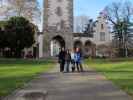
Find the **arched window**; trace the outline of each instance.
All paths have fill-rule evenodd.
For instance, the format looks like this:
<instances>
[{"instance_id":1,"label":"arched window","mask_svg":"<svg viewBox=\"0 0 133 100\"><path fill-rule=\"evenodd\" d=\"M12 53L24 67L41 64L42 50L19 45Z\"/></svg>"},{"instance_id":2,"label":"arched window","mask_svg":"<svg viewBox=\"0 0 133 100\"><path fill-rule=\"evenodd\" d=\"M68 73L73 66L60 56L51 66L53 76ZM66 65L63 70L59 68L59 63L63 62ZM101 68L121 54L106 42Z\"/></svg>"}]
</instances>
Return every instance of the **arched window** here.
<instances>
[{"instance_id":1,"label":"arched window","mask_svg":"<svg viewBox=\"0 0 133 100\"><path fill-rule=\"evenodd\" d=\"M102 23L101 25L101 29L104 29L104 25Z\"/></svg>"},{"instance_id":2,"label":"arched window","mask_svg":"<svg viewBox=\"0 0 133 100\"><path fill-rule=\"evenodd\" d=\"M56 13L58 16L62 16L62 12L61 7L57 7Z\"/></svg>"},{"instance_id":3,"label":"arched window","mask_svg":"<svg viewBox=\"0 0 133 100\"><path fill-rule=\"evenodd\" d=\"M105 41L106 36L105 38L105 32L101 32L100 35L100 41Z\"/></svg>"}]
</instances>

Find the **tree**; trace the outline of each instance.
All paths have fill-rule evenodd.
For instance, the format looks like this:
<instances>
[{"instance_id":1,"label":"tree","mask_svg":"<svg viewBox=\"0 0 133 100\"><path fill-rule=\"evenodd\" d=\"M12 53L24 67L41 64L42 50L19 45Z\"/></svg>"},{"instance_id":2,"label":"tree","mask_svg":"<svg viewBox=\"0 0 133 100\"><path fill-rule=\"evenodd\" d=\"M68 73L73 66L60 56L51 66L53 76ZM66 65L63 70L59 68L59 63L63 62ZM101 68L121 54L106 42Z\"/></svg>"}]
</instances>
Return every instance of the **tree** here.
<instances>
[{"instance_id":1,"label":"tree","mask_svg":"<svg viewBox=\"0 0 133 100\"><path fill-rule=\"evenodd\" d=\"M38 1L36 0L5 0L3 1L7 3L1 7L3 8L0 9L0 14L1 14L7 18L7 19L12 16L22 16L33 22L40 22L41 16L40 18L41 12Z\"/></svg>"},{"instance_id":2,"label":"tree","mask_svg":"<svg viewBox=\"0 0 133 100\"><path fill-rule=\"evenodd\" d=\"M5 42L6 38L6 35L4 29L7 23L6 21L0 21L0 49L4 49L4 48L6 45L6 40Z\"/></svg>"},{"instance_id":3,"label":"tree","mask_svg":"<svg viewBox=\"0 0 133 100\"><path fill-rule=\"evenodd\" d=\"M0 28L0 49L3 48L3 38L2 35L3 37L3 32L1 26Z\"/></svg>"},{"instance_id":4,"label":"tree","mask_svg":"<svg viewBox=\"0 0 133 100\"><path fill-rule=\"evenodd\" d=\"M94 29L94 23L92 19L91 18L85 28L83 33L88 35L89 37L93 37Z\"/></svg>"},{"instance_id":5,"label":"tree","mask_svg":"<svg viewBox=\"0 0 133 100\"><path fill-rule=\"evenodd\" d=\"M114 41L116 41L116 45L117 44L116 46L119 48L119 52L120 56L126 56L127 58L128 54L128 47L129 45L133 45L133 41L132 26L133 26L132 22L133 14L133 10L131 2L127 1L127 2L112 3L112 4L106 7L105 8L103 12L103 13L105 16L111 23L113 27L112 28L113 31L112 32L114 35Z\"/></svg>"},{"instance_id":6,"label":"tree","mask_svg":"<svg viewBox=\"0 0 133 100\"><path fill-rule=\"evenodd\" d=\"M74 31L77 32L83 33L85 28L88 23L89 19L89 17L87 16L81 15L83 16L76 16L74 19Z\"/></svg>"},{"instance_id":7,"label":"tree","mask_svg":"<svg viewBox=\"0 0 133 100\"><path fill-rule=\"evenodd\" d=\"M24 48L28 48L32 46L35 41L34 38L35 30L35 26L26 19L23 17L11 17L7 23L8 23L5 28L6 32L6 37L7 35L6 42L8 43L7 47L11 49L9 50L13 53L12 54L14 53L15 57L21 57L21 53Z\"/></svg>"}]
</instances>

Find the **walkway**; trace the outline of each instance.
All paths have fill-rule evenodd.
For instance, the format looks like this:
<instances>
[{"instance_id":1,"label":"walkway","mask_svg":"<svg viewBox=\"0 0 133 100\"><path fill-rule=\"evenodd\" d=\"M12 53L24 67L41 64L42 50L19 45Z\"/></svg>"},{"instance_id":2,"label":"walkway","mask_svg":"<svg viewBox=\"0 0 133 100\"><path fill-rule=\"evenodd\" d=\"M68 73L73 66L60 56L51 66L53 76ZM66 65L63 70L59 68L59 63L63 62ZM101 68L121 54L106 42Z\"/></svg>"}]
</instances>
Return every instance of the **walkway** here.
<instances>
[{"instance_id":1,"label":"walkway","mask_svg":"<svg viewBox=\"0 0 133 100\"><path fill-rule=\"evenodd\" d=\"M45 73L41 75L37 78L29 83L25 88L19 91L18 91L13 95L12 95L5 99L6 100L23 100L18 96L24 91L30 90L32 91L37 90L41 91L40 90L45 92L46 91L48 92L46 100L133 100L127 94L115 86L109 81L106 80L105 77L98 73L92 70L89 70L83 73L64 73L66 74L60 73L58 72L57 67L56 67L54 71L47 73ZM37 99L40 100L42 99Z\"/></svg>"}]
</instances>

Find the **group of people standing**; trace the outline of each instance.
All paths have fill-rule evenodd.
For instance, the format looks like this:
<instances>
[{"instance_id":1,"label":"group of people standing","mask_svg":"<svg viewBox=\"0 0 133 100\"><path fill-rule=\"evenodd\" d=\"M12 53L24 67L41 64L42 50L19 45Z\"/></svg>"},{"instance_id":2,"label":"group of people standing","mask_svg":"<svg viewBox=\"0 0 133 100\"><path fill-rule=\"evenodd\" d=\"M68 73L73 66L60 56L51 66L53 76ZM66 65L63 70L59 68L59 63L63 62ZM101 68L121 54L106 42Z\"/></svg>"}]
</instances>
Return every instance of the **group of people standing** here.
<instances>
[{"instance_id":1,"label":"group of people standing","mask_svg":"<svg viewBox=\"0 0 133 100\"><path fill-rule=\"evenodd\" d=\"M81 51L79 48L74 49L76 50L73 50L69 51L71 50L66 50L63 48L61 48L61 49L58 56L58 61L60 65L60 72L70 72L71 69L73 73L77 67L77 71L79 72L82 72L83 71L82 60L83 59Z\"/></svg>"}]
</instances>

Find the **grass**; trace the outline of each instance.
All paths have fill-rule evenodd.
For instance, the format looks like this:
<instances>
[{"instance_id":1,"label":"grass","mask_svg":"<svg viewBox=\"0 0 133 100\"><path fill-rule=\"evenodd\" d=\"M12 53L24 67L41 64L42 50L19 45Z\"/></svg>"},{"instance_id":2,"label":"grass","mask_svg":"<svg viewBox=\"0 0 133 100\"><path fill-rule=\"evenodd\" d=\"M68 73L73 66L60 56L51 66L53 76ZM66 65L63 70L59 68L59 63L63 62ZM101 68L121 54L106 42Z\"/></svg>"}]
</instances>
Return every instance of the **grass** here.
<instances>
[{"instance_id":1,"label":"grass","mask_svg":"<svg viewBox=\"0 0 133 100\"><path fill-rule=\"evenodd\" d=\"M40 73L49 71L53 66L53 62L49 61L43 61L27 60L14 60L16 59L11 60L7 60L3 59L5 60L0 60L0 97L6 96L11 93L16 89L23 87L25 83L29 82L31 80Z\"/></svg>"},{"instance_id":2,"label":"grass","mask_svg":"<svg viewBox=\"0 0 133 100\"><path fill-rule=\"evenodd\" d=\"M93 68L105 75L107 79L111 80L113 83L125 91L132 96L133 96L133 59L131 60L132 59L128 60L130 59L111 60L107 60L101 59L103 60L97 59L93 60L86 60L86 64L87 63L89 67Z\"/></svg>"}]
</instances>

